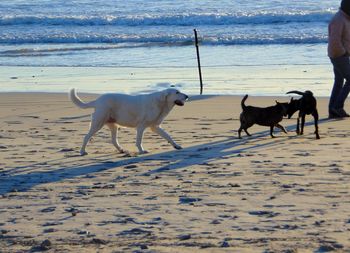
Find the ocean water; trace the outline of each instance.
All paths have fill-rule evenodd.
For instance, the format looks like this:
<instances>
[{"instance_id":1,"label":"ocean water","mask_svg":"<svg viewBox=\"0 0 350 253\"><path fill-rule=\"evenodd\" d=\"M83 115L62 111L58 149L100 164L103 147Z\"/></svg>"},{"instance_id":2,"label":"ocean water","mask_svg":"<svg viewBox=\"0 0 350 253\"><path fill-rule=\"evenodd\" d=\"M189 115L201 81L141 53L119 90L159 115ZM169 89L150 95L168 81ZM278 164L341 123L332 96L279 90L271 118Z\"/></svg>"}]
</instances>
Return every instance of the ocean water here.
<instances>
[{"instance_id":1,"label":"ocean water","mask_svg":"<svg viewBox=\"0 0 350 253\"><path fill-rule=\"evenodd\" d=\"M158 83L165 83L166 76L152 79L153 75L166 69L166 73L172 77L168 85L177 85L194 93L198 83L197 65L194 43L193 28L199 32L202 69L205 84L210 88L208 93L229 94L239 94L247 92L258 94L277 94L284 91L280 88L282 83L286 89L295 87L287 81L293 78L293 73L299 81L296 86L301 88L318 85L319 95L328 95L331 75L329 61L326 54L327 36L327 24L339 7L339 2L326 0L307 0L283 1L279 0L225 1L165 0L106 0L102 1L82 0L67 1L63 0L1 0L0 5L0 67L30 67L47 68L54 67L79 69L95 67L115 69L117 74L124 70L130 73L143 71L143 80L123 82L133 91L150 89L149 87L164 87ZM97 92L108 90L102 83L96 88L97 81L86 86L78 87L84 90ZM27 82L25 90L52 91L51 83L32 88ZM2 80L1 84L0 91L21 90L21 86L1 85L6 81ZM272 74L276 74L278 81L268 87L262 85ZM280 77L286 69L290 70L287 79ZM63 91L68 87L63 85L53 91ZM263 74L258 81L256 75L260 70ZM311 76L299 75L309 72ZM127 87L117 87L125 91ZM294 69L299 68L299 72Z\"/></svg>"}]
</instances>

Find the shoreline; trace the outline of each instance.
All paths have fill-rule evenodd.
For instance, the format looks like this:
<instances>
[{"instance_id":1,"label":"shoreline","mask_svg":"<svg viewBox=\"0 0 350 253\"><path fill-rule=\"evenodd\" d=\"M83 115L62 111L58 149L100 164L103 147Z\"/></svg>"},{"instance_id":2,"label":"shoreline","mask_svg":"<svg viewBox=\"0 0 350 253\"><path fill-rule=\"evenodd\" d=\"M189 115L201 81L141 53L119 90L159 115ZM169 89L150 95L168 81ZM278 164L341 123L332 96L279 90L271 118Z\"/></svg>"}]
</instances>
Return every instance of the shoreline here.
<instances>
[{"instance_id":1,"label":"shoreline","mask_svg":"<svg viewBox=\"0 0 350 253\"><path fill-rule=\"evenodd\" d=\"M104 93L111 92L130 94L149 93L173 86L190 95L199 94L198 70L194 63L193 67L177 68L161 67L138 68L110 67L11 67L0 66L0 92L65 92L74 86L79 92L96 93ZM330 65L296 65L257 66L231 66L216 68L202 66L202 70L204 89L204 95L236 95L247 94L261 96L280 96L291 90L312 90L317 97L329 96L333 85L333 73Z\"/></svg>"}]
</instances>

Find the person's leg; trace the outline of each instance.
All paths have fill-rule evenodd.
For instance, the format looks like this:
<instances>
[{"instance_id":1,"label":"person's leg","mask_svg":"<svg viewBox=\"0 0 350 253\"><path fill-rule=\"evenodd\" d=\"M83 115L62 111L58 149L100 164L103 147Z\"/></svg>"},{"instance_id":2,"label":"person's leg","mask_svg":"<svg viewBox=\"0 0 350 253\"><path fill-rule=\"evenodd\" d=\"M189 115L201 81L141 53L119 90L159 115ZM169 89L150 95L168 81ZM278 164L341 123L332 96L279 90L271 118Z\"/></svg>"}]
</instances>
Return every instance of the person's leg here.
<instances>
[{"instance_id":1,"label":"person's leg","mask_svg":"<svg viewBox=\"0 0 350 253\"><path fill-rule=\"evenodd\" d=\"M329 102L329 112L330 116L338 116L337 112L336 111L336 103L338 99L338 97L341 92L343 85L344 81L344 77L341 70L342 68L342 61L338 58L334 59L331 59L332 65L333 65L334 77L334 83Z\"/></svg>"},{"instance_id":2,"label":"person's leg","mask_svg":"<svg viewBox=\"0 0 350 253\"><path fill-rule=\"evenodd\" d=\"M342 82L343 82L345 78L345 84L343 85L342 86L340 91L336 99L334 106L340 116L348 116L348 114L343 109L345 101L348 96L350 92L350 64L349 57L345 56L344 57L340 57L336 59L335 60L335 66L337 70L337 72L339 72L338 76L342 77Z\"/></svg>"}]
</instances>

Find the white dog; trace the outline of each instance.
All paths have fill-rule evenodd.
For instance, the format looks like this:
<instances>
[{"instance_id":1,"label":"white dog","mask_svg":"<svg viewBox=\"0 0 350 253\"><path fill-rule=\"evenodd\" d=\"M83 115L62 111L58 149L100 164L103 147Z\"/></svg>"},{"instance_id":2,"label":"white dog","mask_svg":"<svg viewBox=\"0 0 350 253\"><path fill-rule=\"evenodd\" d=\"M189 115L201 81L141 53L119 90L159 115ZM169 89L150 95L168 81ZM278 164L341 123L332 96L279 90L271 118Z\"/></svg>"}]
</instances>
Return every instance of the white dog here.
<instances>
[{"instance_id":1,"label":"white dog","mask_svg":"<svg viewBox=\"0 0 350 253\"><path fill-rule=\"evenodd\" d=\"M175 89L167 89L163 91L149 94L133 96L122 94L106 94L102 95L94 101L84 103L76 94L75 89L70 90L70 98L74 104L81 108L93 108L96 110L92 113L90 129L85 137L80 151L81 155L86 155L86 146L92 136L96 133L105 125L109 127L111 131L112 142L118 151L122 153L128 152L119 145L117 138L118 132L118 126L137 128L136 145L140 154L147 153L142 146L142 139L144 131L149 126L152 131L158 134L165 139L176 149L181 149L181 146L175 143L169 135L161 128L160 124L175 105L183 106L188 96Z\"/></svg>"}]
</instances>

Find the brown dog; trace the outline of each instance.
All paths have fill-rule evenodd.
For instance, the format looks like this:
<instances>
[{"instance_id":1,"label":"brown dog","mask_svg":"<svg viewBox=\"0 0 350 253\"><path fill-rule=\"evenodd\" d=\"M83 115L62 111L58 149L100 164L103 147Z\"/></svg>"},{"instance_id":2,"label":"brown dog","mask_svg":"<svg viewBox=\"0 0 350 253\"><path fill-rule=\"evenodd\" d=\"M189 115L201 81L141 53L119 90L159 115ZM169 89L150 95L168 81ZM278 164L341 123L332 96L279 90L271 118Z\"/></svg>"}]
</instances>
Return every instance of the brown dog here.
<instances>
[{"instance_id":1,"label":"brown dog","mask_svg":"<svg viewBox=\"0 0 350 253\"><path fill-rule=\"evenodd\" d=\"M241 125L238 131L239 138L241 138L241 131L244 130L248 136L252 136L248 133L247 129L255 124L266 126L270 126L270 134L273 139L273 131L274 127L280 128L283 132L288 133L283 126L278 123L283 120L283 116L286 116L287 111L288 107L288 103L280 103L276 101L276 105L264 108L257 107L251 106L247 106L244 104L249 95L245 95L241 102L242 109L242 113L240 115L240 121Z\"/></svg>"}]
</instances>

